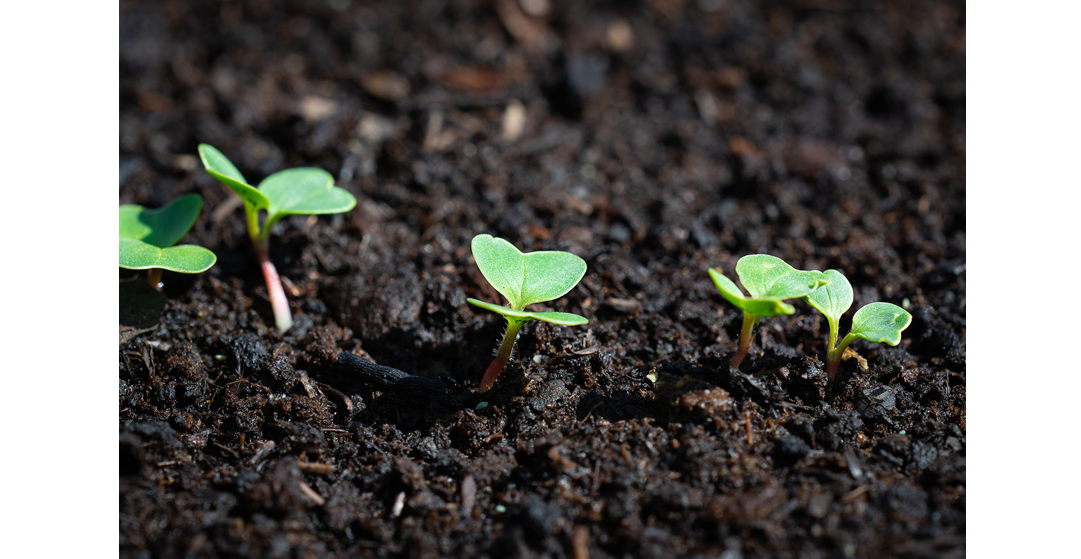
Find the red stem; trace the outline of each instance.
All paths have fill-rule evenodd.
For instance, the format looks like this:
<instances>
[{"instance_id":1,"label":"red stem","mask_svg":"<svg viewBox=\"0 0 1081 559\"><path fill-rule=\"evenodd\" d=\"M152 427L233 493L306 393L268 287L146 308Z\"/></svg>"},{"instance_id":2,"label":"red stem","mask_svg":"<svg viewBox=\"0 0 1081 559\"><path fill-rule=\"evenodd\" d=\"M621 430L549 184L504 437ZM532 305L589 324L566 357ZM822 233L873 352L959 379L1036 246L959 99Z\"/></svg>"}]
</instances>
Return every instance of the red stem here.
<instances>
[{"instance_id":1,"label":"red stem","mask_svg":"<svg viewBox=\"0 0 1081 559\"><path fill-rule=\"evenodd\" d=\"M489 391L496 379L503 370L509 361L519 331L525 323L514 320L508 319L508 326L501 345L495 358L486 370L477 391L482 393Z\"/></svg>"},{"instance_id":2,"label":"red stem","mask_svg":"<svg viewBox=\"0 0 1081 559\"><path fill-rule=\"evenodd\" d=\"M831 360L828 356L827 361L827 366L826 371L830 379L832 379L836 376L837 370L839 363L839 359L836 361Z\"/></svg>"}]
</instances>

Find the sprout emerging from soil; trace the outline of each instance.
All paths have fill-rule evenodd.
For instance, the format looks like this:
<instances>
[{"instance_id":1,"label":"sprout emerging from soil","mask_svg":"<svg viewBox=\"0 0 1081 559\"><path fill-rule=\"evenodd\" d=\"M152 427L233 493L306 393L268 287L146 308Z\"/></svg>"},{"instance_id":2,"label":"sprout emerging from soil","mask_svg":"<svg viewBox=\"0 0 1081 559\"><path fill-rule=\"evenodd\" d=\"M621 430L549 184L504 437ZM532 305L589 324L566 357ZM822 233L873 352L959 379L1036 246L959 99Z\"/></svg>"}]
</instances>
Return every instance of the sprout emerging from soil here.
<instances>
[{"instance_id":1,"label":"sprout emerging from soil","mask_svg":"<svg viewBox=\"0 0 1081 559\"><path fill-rule=\"evenodd\" d=\"M779 258L769 255L759 254L741 257L736 265L736 271L743 286L750 293L750 297L744 295L737 285L714 268L708 269L709 274L724 298L744 311L740 340L737 352L730 361L730 365L737 368L749 351L754 328L762 317L794 314L794 308L783 300L804 297L829 281L821 271L798 271Z\"/></svg>"},{"instance_id":2,"label":"sprout emerging from soil","mask_svg":"<svg viewBox=\"0 0 1081 559\"><path fill-rule=\"evenodd\" d=\"M257 188L250 185L231 161L215 148L207 144L200 144L198 150L204 166L208 173L236 193L244 202L249 233L262 269L278 330L283 333L291 327L293 322L284 290L277 272L269 257L269 236L272 226L283 217L290 215L313 215L343 213L353 209L357 203L355 197L345 190L334 186L334 177L325 171L315 168L296 168L277 172L264 179ZM260 211L265 211L267 216L260 227Z\"/></svg>"},{"instance_id":3,"label":"sprout emerging from soil","mask_svg":"<svg viewBox=\"0 0 1081 559\"><path fill-rule=\"evenodd\" d=\"M216 263L216 255L208 249L195 245L174 246L191 228L202 207L203 199L197 194L187 194L176 199L160 209L149 209L133 204L119 206L119 267L136 270L148 269L148 283L158 291L162 288L161 277L162 270L193 274L204 272Z\"/></svg>"},{"instance_id":4,"label":"sprout emerging from soil","mask_svg":"<svg viewBox=\"0 0 1081 559\"><path fill-rule=\"evenodd\" d=\"M912 315L900 307L891 303L877 302L871 303L860 308L853 317L852 329L838 345L839 319L853 304L853 291L849 282L841 272L832 269L825 272L830 282L804 297L805 301L826 316L830 328L827 349L827 373L831 379L835 377L839 363L848 345L858 337L872 342L888 344L895 347L900 341L902 331L909 326L912 320Z\"/></svg>"},{"instance_id":5,"label":"sprout emerging from soil","mask_svg":"<svg viewBox=\"0 0 1081 559\"><path fill-rule=\"evenodd\" d=\"M576 314L559 312L528 312L523 309L530 304L554 300L564 295L577 285L586 272L586 262L577 256L563 251L543 251L523 253L506 240L482 233L472 239L471 248L478 267L488 282L510 302L510 308L468 298L470 304L504 315L508 323L503 340L495 358L485 372L478 389L481 393L488 391L509 360L520 329L529 321L538 320L564 326L586 325L589 320Z\"/></svg>"}]
</instances>

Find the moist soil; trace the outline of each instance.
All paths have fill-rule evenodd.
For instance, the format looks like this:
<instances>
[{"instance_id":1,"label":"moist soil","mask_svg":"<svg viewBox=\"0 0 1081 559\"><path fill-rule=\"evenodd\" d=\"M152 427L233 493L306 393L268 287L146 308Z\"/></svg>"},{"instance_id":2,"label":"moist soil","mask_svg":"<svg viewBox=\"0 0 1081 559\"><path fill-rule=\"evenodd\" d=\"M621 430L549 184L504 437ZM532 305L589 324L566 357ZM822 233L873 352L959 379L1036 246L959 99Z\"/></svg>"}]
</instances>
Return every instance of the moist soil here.
<instances>
[{"instance_id":1,"label":"moist soil","mask_svg":"<svg viewBox=\"0 0 1081 559\"><path fill-rule=\"evenodd\" d=\"M205 208L185 240L214 250L218 264L200 276L165 273L162 296L145 289L145 276L120 271L121 325L119 352L120 554L124 557L959 557L965 554L965 313L965 14L963 3L734 2L659 0L647 2L313 2L121 2L120 15L120 202L159 206L186 192L202 194ZM726 365L737 344L742 315L722 299L705 271L715 266L733 278L736 259L750 253L772 253L801 268L843 270L855 288L855 308L876 300L904 305L915 318L897 347L857 341L835 380L822 372L827 322L800 301L794 315L764 319L741 370ZM584 257L590 268L578 288L536 309L575 312L591 319L582 328L530 323L518 341L515 358L488 394L474 392L505 326L501 318L466 304L467 297L502 303L473 263L468 242L479 232L504 237L524 250L562 249ZM204 172L195 154L199 141L218 146L253 181L292 165L324 167L359 200L345 215L285 218L271 236L271 256L284 280L297 325L283 336L275 330L267 293L236 197ZM442 384L445 395L405 390L336 365L342 352Z\"/></svg>"}]
</instances>

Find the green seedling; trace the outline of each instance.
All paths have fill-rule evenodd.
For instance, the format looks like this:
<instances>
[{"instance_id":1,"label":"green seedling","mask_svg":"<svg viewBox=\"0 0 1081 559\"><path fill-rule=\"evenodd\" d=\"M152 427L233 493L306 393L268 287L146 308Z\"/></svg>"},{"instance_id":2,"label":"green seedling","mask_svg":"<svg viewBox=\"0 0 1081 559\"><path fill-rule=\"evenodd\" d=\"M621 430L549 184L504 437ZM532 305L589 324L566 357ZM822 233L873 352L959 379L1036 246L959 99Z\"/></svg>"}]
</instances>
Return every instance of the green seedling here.
<instances>
[{"instance_id":1,"label":"green seedling","mask_svg":"<svg viewBox=\"0 0 1081 559\"><path fill-rule=\"evenodd\" d=\"M822 272L797 270L779 258L762 254L741 257L736 265L736 271L743 286L751 294L748 298L734 283L714 268L708 269L709 275L725 299L743 310L743 321L737 353L730 359L730 365L737 368L749 351L754 329L762 317L793 314L795 309L783 300L804 297L828 281Z\"/></svg>"},{"instance_id":2,"label":"green seedling","mask_svg":"<svg viewBox=\"0 0 1081 559\"><path fill-rule=\"evenodd\" d=\"M162 288L161 278L162 270L193 274L205 271L215 264L216 256L211 250L195 245L174 246L192 227L203 203L202 198L197 194L189 194L179 197L160 209L149 209L133 204L124 205L119 207L119 267L136 270L148 270L148 283L158 291Z\"/></svg>"},{"instance_id":3,"label":"green seedling","mask_svg":"<svg viewBox=\"0 0 1081 559\"><path fill-rule=\"evenodd\" d=\"M888 344L895 347L900 341L902 331L909 326L912 320L911 314L894 304L882 302L874 302L860 308L854 315L851 330L838 345L839 321L841 317L853 304L853 292L850 284L843 274L836 270L827 270L825 274L830 282L804 297L805 301L826 316L829 326L829 334L827 350L827 373L831 379L835 377L839 363L848 345L858 337L872 342Z\"/></svg>"},{"instance_id":4,"label":"green seedling","mask_svg":"<svg viewBox=\"0 0 1081 559\"><path fill-rule=\"evenodd\" d=\"M278 330L283 333L291 327L293 322L284 290L279 275L269 257L269 238L271 227L286 215L313 215L343 213L353 209L357 203L355 197L345 190L334 186L334 177L324 170L313 168L296 168L277 172L264 179L257 187L251 186L231 161L215 148L207 144L199 144L198 151L205 168L209 174L229 188L241 198L244 203L249 233L262 269ZM260 211L265 211L266 217L260 226Z\"/></svg>"},{"instance_id":5,"label":"green seedling","mask_svg":"<svg viewBox=\"0 0 1081 559\"><path fill-rule=\"evenodd\" d=\"M470 298L466 300L471 304L503 315L507 321L507 328L495 358L485 372L478 389L481 393L488 391L509 360L520 329L529 321L538 320L564 326L586 325L589 320L576 314L559 312L530 312L523 310L527 305L553 300L563 296L579 283L586 271L586 262L577 256L563 251L543 251L523 253L506 240L482 233L472 239L471 248L478 267L488 282L509 301L510 308Z\"/></svg>"}]
</instances>

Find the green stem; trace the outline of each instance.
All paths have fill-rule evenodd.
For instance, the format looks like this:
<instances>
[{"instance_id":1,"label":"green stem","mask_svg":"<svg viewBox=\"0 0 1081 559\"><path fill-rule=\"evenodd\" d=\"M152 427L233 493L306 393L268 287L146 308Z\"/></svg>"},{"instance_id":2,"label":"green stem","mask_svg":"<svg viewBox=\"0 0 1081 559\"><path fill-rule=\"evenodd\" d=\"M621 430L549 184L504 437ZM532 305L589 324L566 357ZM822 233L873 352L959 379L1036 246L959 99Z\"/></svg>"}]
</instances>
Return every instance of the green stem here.
<instances>
[{"instance_id":1,"label":"green stem","mask_svg":"<svg viewBox=\"0 0 1081 559\"><path fill-rule=\"evenodd\" d=\"M832 380L835 377L837 369L845 350L851 342L858 338L850 333L834 348L832 346L827 355L827 373ZM831 332L831 342L836 339L836 335Z\"/></svg>"},{"instance_id":2,"label":"green stem","mask_svg":"<svg viewBox=\"0 0 1081 559\"><path fill-rule=\"evenodd\" d=\"M523 325L530 320L525 320L507 317L508 325L502 342L495 358L486 370L478 388L478 392L487 392L492 386L499 375L503 370L511 356L513 348L519 332Z\"/></svg>"},{"instance_id":3,"label":"green stem","mask_svg":"<svg viewBox=\"0 0 1081 559\"><path fill-rule=\"evenodd\" d=\"M744 310L743 322L738 349L736 354L730 361L730 365L737 369L749 351L751 342L753 338L753 329L761 317L750 313Z\"/></svg>"},{"instance_id":4,"label":"green stem","mask_svg":"<svg viewBox=\"0 0 1081 559\"><path fill-rule=\"evenodd\" d=\"M245 202L245 210L249 235L255 245L259 246L261 237L259 225L259 211Z\"/></svg>"}]
</instances>

